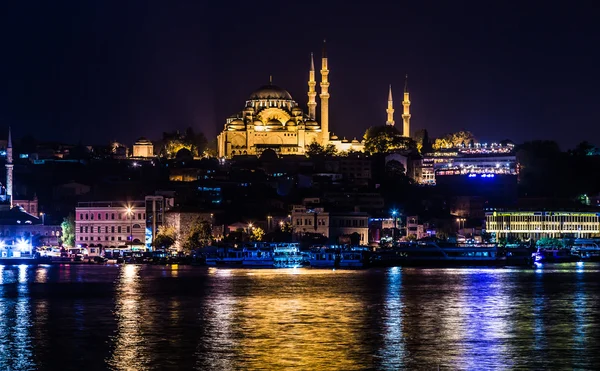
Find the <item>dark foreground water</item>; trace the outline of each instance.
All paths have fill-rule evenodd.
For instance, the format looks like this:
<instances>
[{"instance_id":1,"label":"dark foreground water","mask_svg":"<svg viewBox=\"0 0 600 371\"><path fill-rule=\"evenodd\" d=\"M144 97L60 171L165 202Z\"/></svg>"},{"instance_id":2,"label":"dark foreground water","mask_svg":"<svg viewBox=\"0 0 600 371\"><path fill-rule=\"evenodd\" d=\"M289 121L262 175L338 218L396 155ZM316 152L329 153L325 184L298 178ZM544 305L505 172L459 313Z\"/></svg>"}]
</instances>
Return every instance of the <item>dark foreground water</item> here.
<instances>
[{"instance_id":1,"label":"dark foreground water","mask_svg":"<svg viewBox=\"0 0 600 371\"><path fill-rule=\"evenodd\" d=\"M357 271L293 270L235 270L191 267L115 266L0 266L0 370L193 370L304 369L309 370L400 369L471 369L476 370L521 368L546 369L595 368L600 362L600 265L587 263L544 267L540 269L390 269Z\"/></svg>"}]
</instances>

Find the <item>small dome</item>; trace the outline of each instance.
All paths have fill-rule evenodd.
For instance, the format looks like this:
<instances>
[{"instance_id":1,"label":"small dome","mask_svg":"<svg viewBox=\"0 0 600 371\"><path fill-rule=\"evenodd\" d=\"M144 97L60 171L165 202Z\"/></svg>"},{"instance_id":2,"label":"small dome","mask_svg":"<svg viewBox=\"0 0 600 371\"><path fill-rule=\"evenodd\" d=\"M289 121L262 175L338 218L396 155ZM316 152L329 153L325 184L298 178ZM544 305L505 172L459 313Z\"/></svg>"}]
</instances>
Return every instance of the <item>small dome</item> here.
<instances>
[{"instance_id":1,"label":"small dome","mask_svg":"<svg viewBox=\"0 0 600 371\"><path fill-rule=\"evenodd\" d=\"M279 120L275 119L270 119L272 120L269 120L267 124L266 123L267 128L272 128L270 129L277 128L282 128L283 126L283 125Z\"/></svg>"},{"instance_id":2,"label":"small dome","mask_svg":"<svg viewBox=\"0 0 600 371\"><path fill-rule=\"evenodd\" d=\"M332 135L330 139L333 140L338 140L339 139L337 135L336 137L335 133L334 135Z\"/></svg>"},{"instance_id":3,"label":"small dome","mask_svg":"<svg viewBox=\"0 0 600 371\"><path fill-rule=\"evenodd\" d=\"M297 106L293 108L292 109L291 111L294 116L297 116L302 115L303 112L301 108Z\"/></svg>"},{"instance_id":4,"label":"small dome","mask_svg":"<svg viewBox=\"0 0 600 371\"><path fill-rule=\"evenodd\" d=\"M233 129L244 129L245 127L244 122L240 119L234 119L228 126L228 128Z\"/></svg>"},{"instance_id":5,"label":"small dome","mask_svg":"<svg viewBox=\"0 0 600 371\"><path fill-rule=\"evenodd\" d=\"M359 142L355 137L352 141L352 143L358 144Z\"/></svg>"},{"instance_id":6,"label":"small dome","mask_svg":"<svg viewBox=\"0 0 600 371\"><path fill-rule=\"evenodd\" d=\"M318 123L316 121L312 120L307 120L305 124L307 126L318 126Z\"/></svg>"},{"instance_id":7,"label":"small dome","mask_svg":"<svg viewBox=\"0 0 600 371\"><path fill-rule=\"evenodd\" d=\"M249 98L250 100L267 99L293 100L291 96L286 90L275 85L266 85L261 87L252 93Z\"/></svg>"},{"instance_id":8,"label":"small dome","mask_svg":"<svg viewBox=\"0 0 600 371\"><path fill-rule=\"evenodd\" d=\"M293 120L289 120L286 124L286 126L296 126L296 122Z\"/></svg>"},{"instance_id":9,"label":"small dome","mask_svg":"<svg viewBox=\"0 0 600 371\"><path fill-rule=\"evenodd\" d=\"M256 126L260 126L264 125L262 121L258 120L254 120L253 125Z\"/></svg>"}]
</instances>

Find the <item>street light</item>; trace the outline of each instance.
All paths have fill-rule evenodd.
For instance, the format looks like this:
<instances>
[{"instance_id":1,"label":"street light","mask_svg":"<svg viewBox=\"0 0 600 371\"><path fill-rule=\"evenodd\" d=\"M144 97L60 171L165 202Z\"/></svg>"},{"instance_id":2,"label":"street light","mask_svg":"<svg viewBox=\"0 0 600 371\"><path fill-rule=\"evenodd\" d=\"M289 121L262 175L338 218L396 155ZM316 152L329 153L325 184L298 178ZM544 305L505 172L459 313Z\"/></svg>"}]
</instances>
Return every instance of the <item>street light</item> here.
<instances>
[{"instance_id":1,"label":"street light","mask_svg":"<svg viewBox=\"0 0 600 371\"><path fill-rule=\"evenodd\" d=\"M127 206L126 209L126 214L129 216L130 220L130 244L132 251L133 249L133 236L132 232L133 222L133 207L129 206Z\"/></svg>"},{"instance_id":2,"label":"street light","mask_svg":"<svg viewBox=\"0 0 600 371\"><path fill-rule=\"evenodd\" d=\"M467 220L464 218L457 218L456 220L458 223L459 231L460 233L461 227L461 222L463 222L463 229L464 227L464 222Z\"/></svg>"}]
</instances>

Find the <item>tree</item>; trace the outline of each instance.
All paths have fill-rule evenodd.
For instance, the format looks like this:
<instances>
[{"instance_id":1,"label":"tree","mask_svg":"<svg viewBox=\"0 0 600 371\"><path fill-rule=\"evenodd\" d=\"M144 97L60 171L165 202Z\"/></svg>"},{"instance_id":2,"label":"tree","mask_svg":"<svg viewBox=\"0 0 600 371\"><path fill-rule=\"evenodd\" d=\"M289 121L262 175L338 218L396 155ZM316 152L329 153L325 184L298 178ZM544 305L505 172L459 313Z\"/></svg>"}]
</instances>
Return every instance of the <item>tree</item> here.
<instances>
[{"instance_id":1,"label":"tree","mask_svg":"<svg viewBox=\"0 0 600 371\"><path fill-rule=\"evenodd\" d=\"M208 142L203 133L195 133L191 127L188 127L183 134L178 131L168 132L163 132L163 136L161 141L160 152L161 156L169 158L175 158L178 152L183 149L189 150L192 156L197 156L202 155L207 148Z\"/></svg>"},{"instance_id":2,"label":"tree","mask_svg":"<svg viewBox=\"0 0 600 371\"><path fill-rule=\"evenodd\" d=\"M265 233L263 229L259 227L254 227L251 232L250 239L253 241L262 241L265 235Z\"/></svg>"},{"instance_id":3,"label":"tree","mask_svg":"<svg viewBox=\"0 0 600 371\"><path fill-rule=\"evenodd\" d=\"M386 125L384 126L375 126L368 128L364 135L364 147L366 152L371 154L378 153L388 153L397 150L411 150L417 148L416 143L411 138L405 137L393 126Z\"/></svg>"},{"instance_id":4,"label":"tree","mask_svg":"<svg viewBox=\"0 0 600 371\"><path fill-rule=\"evenodd\" d=\"M385 171L386 175L390 178L402 178L402 177L406 176L406 170L403 164L400 162L396 160L389 160L385 165Z\"/></svg>"},{"instance_id":5,"label":"tree","mask_svg":"<svg viewBox=\"0 0 600 371\"><path fill-rule=\"evenodd\" d=\"M211 223L205 220L198 219L191 224L188 234L184 237L182 246L185 251L190 251L196 248L200 247L204 247L212 243L212 227Z\"/></svg>"},{"instance_id":6,"label":"tree","mask_svg":"<svg viewBox=\"0 0 600 371\"><path fill-rule=\"evenodd\" d=\"M431 152L432 149L428 133L429 132L425 129L419 129L414 135L414 139L416 143L417 150L421 153L426 153Z\"/></svg>"},{"instance_id":7,"label":"tree","mask_svg":"<svg viewBox=\"0 0 600 371\"><path fill-rule=\"evenodd\" d=\"M453 133L446 134L440 138L437 138L433 144L433 149L454 148L462 146L462 145L467 146L474 142L475 138L473 134L470 131L462 130L457 132Z\"/></svg>"},{"instance_id":8,"label":"tree","mask_svg":"<svg viewBox=\"0 0 600 371\"><path fill-rule=\"evenodd\" d=\"M337 149L333 144L329 144L325 147L315 141L307 146L306 156L312 159L316 158L320 158L332 156L337 153Z\"/></svg>"},{"instance_id":9,"label":"tree","mask_svg":"<svg viewBox=\"0 0 600 371\"><path fill-rule=\"evenodd\" d=\"M595 146L590 143L586 141L582 141L584 142L579 143L574 149L570 151L570 153L576 156L587 156L594 153Z\"/></svg>"},{"instance_id":10,"label":"tree","mask_svg":"<svg viewBox=\"0 0 600 371\"><path fill-rule=\"evenodd\" d=\"M166 225L159 227L157 233L153 242L153 246L167 249L174 245L176 241L177 236L176 235L176 231L174 227Z\"/></svg>"},{"instance_id":11,"label":"tree","mask_svg":"<svg viewBox=\"0 0 600 371\"><path fill-rule=\"evenodd\" d=\"M537 247L554 248L559 248L564 247L563 241L559 239L553 238L549 238L545 237L540 239L536 242Z\"/></svg>"},{"instance_id":12,"label":"tree","mask_svg":"<svg viewBox=\"0 0 600 371\"><path fill-rule=\"evenodd\" d=\"M359 246L361 241L361 237L359 233L355 232L354 232L348 237L350 238L350 242L352 246Z\"/></svg>"},{"instance_id":13,"label":"tree","mask_svg":"<svg viewBox=\"0 0 600 371\"><path fill-rule=\"evenodd\" d=\"M75 219L73 214L69 214L68 217L64 218L63 222L61 224L62 234L61 238L62 244L68 247L74 247L75 241Z\"/></svg>"}]
</instances>

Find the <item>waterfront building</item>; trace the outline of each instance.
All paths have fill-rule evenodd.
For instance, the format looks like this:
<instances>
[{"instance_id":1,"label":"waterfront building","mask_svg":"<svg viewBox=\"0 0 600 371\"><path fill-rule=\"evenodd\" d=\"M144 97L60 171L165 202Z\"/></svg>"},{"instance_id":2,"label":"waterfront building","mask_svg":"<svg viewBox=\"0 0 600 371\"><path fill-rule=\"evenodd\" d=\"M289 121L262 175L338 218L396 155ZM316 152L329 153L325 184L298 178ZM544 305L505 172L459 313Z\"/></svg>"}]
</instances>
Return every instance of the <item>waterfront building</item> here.
<instances>
[{"instance_id":1,"label":"waterfront building","mask_svg":"<svg viewBox=\"0 0 600 371\"><path fill-rule=\"evenodd\" d=\"M134 249L143 249L145 240L146 210L144 201L99 201L95 202L79 202L75 210L76 244L85 247L109 248L130 247Z\"/></svg>"},{"instance_id":2,"label":"waterfront building","mask_svg":"<svg viewBox=\"0 0 600 371\"><path fill-rule=\"evenodd\" d=\"M359 243L364 245L368 243L369 234L368 229L369 216L367 212L353 211L327 211L324 207L320 205L320 198L306 199L303 205L294 205L292 209L291 220L293 235L296 240L301 239L304 234L320 234L329 239L333 243L338 243L349 238L355 233L359 236Z\"/></svg>"},{"instance_id":3,"label":"waterfront building","mask_svg":"<svg viewBox=\"0 0 600 371\"><path fill-rule=\"evenodd\" d=\"M304 155L307 147L314 142L324 146L332 144L341 152L350 150L361 151L365 148L358 140L349 141L330 135L329 120L329 77L328 58L324 45L321 62L320 122L317 122L316 108L317 108L314 58L311 53L308 87L308 101L306 113L293 99L288 91L273 84L271 79L268 84L261 87L250 95L242 111L229 117L226 121L224 129L217 137L218 147L218 156L222 158L230 158L237 155L260 155L265 149L271 149L279 155Z\"/></svg>"},{"instance_id":4,"label":"waterfront building","mask_svg":"<svg viewBox=\"0 0 600 371\"><path fill-rule=\"evenodd\" d=\"M37 246L50 245L54 246L58 245L62 230L59 225L44 225L43 219L28 213L22 208L18 206L11 208L6 204L0 206L0 257L19 257L23 253L31 254L32 248Z\"/></svg>"},{"instance_id":5,"label":"waterfront building","mask_svg":"<svg viewBox=\"0 0 600 371\"><path fill-rule=\"evenodd\" d=\"M519 211L495 211L486 213L486 232L493 234L498 239L503 238L532 239L537 240L541 238L588 238L600 236L600 213L594 212L574 212L552 211L531 211L527 212Z\"/></svg>"}]
</instances>

